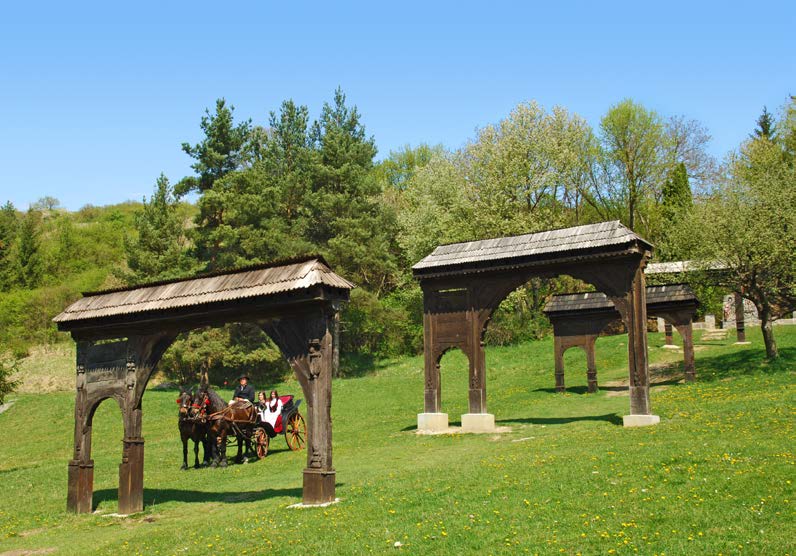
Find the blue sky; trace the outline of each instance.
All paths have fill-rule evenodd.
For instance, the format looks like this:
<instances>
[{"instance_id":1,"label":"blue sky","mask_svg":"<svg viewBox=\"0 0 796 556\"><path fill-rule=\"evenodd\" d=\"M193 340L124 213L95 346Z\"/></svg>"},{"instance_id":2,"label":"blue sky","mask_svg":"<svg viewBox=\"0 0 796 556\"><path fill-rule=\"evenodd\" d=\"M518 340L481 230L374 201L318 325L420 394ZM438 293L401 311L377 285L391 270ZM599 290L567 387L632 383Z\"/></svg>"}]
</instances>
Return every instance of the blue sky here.
<instances>
[{"instance_id":1,"label":"blue sky","mask_svg":"<svg viewBox=\"0 0 796 556\"><path fill-rule=\"evenodd\" d=\"M369 133L374 135L382 157L404 144L439 143L454 149L473 136L476 129L503 117L519 102L535 99L547 107L559 104L585 117L594 127L610 105L628 96L665 115L681 114L701 121L713 134L712 152L719 158L746 138L764 105L777 110L796 89L796 2L544 2L403 2L394 4L330 2L161 2L52 3L29 1L0 4L0 203L8 199L21 209L45 194L55 196L73 211L87 203L100 205L148 196L161 170L175 181L190 172L190 159L180 151L180 143L200 139L198 124L203 111L222 95L236 106L236 114L260 122L287 97L307 105L315 116L339 84L360 110Z\"/></svg>"}]
</instances>

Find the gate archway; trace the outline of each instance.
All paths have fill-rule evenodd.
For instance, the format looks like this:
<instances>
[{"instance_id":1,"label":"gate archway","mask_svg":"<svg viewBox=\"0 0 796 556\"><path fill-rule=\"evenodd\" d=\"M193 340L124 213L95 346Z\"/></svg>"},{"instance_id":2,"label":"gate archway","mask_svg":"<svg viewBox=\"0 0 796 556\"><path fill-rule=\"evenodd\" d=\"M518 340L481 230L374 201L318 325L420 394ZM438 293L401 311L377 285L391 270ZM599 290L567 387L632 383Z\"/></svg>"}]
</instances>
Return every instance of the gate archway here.
<instances>
[{"instance_id":1,"label":"gate archway","mask_svg":"<svg viewBox=\"0 0 796 556\"><path fill-rule=\"evenodd\" d=\"M565 274L592 284L612 302L627 327L629 339L630 414L624 418L625 426L654 424L660 420L650 412L647 351L645 284L643 270L651 254L652 245L617 221L530 234L440 246L413 267L413 272L424 293L424 330L425 382L424 413L418 414L418 429L427 431L444 430L448 422L447 414L441 412L439 354L451 347L460 347L469 357L469 413L462 416L462 430L476 432L494 429L494 415L487 413L486 394L486 366L483 335L491 315L508 294L534 277L546 278Z\"/></svg>"},{"instance_id":2,"label":"gate archway","mask_svg":"<svg viewBox=\"0 0 796 556\"><path fill-rule=\"evenodd\" d=\"M179 333L203 326L221 325L230 322L253 322L271 337L291 366L302 388L308 406L307 465L303 472L303 501L309 505L334 501L335 472L332 462L331 383L337 342L335 322L343 302L347 301L353 284L333 272L321 257L314 257L251 267L230 272L87 294L54 318L59 330L70 332L77 345L77 363L74 458L69 462L67 508L78 513L92 512L94 462L91 458L92 412L103 399L114 398L122 409L124 429L123 455L119 470L119 512L127 514L143 510L143 484L144 440L142 434L142 400L146 385L158 361Z\"/></svg>"}]
</instances>

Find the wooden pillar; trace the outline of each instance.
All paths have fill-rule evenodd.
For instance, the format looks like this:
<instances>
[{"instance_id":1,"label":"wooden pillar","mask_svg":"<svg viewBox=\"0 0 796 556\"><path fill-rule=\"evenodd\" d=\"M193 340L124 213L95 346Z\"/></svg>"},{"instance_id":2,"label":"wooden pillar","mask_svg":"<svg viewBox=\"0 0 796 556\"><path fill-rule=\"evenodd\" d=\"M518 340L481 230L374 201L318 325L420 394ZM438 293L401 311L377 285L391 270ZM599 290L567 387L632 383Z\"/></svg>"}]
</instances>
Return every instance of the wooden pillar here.
<instances>
[{"instance_id":1,"label":"wooden pillar","mask_svg":"<svg viewBox=\"0 0 796 556\"><path fill-rule=\"evenodd\" d=\"M334 501L336 473L333 467L332 454L331 380L334 364L334 344L332 331L334 315L329 315L318 338L310 338L309 343L309 385L312 393L308 411L309 430L308 435L308 460L307 467L303 472L303 504L320 504Z\"/></svg>"},{"instance_id":2,"label":"wooden pillar","mask_svg":"<svg viewBox=\"0 0 796 556\"><path fill-rule=\"evenodd\" d=\"M332 396L331 385L334 362L334 326L335 312L340 309L333 303L306 312L262 323L263 330L273 339L293 369L305 395L307 410L307 466L303 472L303 503L312 505L333 502L335 498L335 472L332 459L332 427L331 408Z\"/></svg>"},{"instance_id":3,"label":"wooden pillar","mask_svg":"<svg viewBox=\"0 0 796 556\"><path fill-rule=\"evenodd\" d=\"M424 404L424 413L439 413L441 409L441 391L440 368L439 359L441 354L437 354L433 341L436 319L427 312L424 315L424 371L425 375Z\"/></svg>"},{"instance_id":4,"label":"wooden pillar","mask_svg":"<svg viewBox=\"0 0 796 556\"><path fill-rule=\"evenodd\" d=\"M595 358L595 348L596 336L589 339L585 346L587 361L587 369L588 393L594 393L598 391L597 372Z\"/></svg>"},{"instance_id":5,"label":"wooden pillar","mask_svg":"<svg viewBox=\"0 0 796 556\"><path fill-rule=\"evenodd\" d=\"M670 323L666 322L664 326L665 334L665 344L668 346L674 345L673 340L673 333L672 326Z\"/></svg>"},{"instance_id":6,"label":"wooden pillar","mask_svg":"<svg viewBox=\"0 0 796 556\"><path fill-rule=\"evenodd\" d=\"M561 339L557 334L554 338L554 353L555 375L556 392L562 393L566 390L565 386L564 365L563 356L564 350Z\"/></svg>"},{"instance_id":7,"label":"wooden pillar","mask_svg":"<svg viewBox=\"0 0 796 556\"><path fill-rule=\"evenodd\" d=\"M477 313L471 309L468 313L468 331L469 387L469 414L480 414L487 413L486 390L486 368L484 344L482 340L482 326Z\"/></svg>"},{"instance_id":8,"label":"wooden pillar","mask_svg":"<svg viewBox=\"0 0 796 556\"><path fill-rule=\"evenodd\" d=\"M128 408L125 412L125 436L123 440L123 453L122 462L119 467L118 501L120 514L130 514L143 511L144 465L144 440L141 435L142 425L142 413L140 407L133 409Z\"/></svg>"},{"instance_id":9,"label":"wooden pillar","mask_svg":"<svg viewBox=\"0 0 796 556\"><path fill-rule=\"evenodd\" d=\"M744 300L740 292L735 292L734 296L735 314L736 325L737 343L746 343L745 327Z\"/></svg>"},{"instance_id":10,"label":"wooden pillar","mask_svg":"<svg viewBox=\"0 0 796 556\"><path fill-rule=\"evenodd\" d=\"M690 321L686 324L676 326L683 342L684 358L684 372L686 382L691 382L695 381L695 364L694 355L693 332L692 322Z\"/></svg>"},{"instance_id":11,"label":"wooden pillar","mask_svg":"<svg viewBox=\"0 0 796 556\"><path fill-rule=\"evenodd\" d=\"M627 296L627 307L626 324L628 332L629 378L630 410L631 415L640 415L647 416L651 415L649 396L649 375L647 355L647 342L646 325L647 327L645 280L642 264L634 272L630 291Z\"/></svg>"},{"instance_id":12,"label":"wooden pillar","mask_svg":"<svg viewBox=\"0 0 796 556\"><path fill-rule=\"evenodd\" d=\"M67 510L76 513L90 513L93 509L93 479L94 463L91 457L92 418L93 417L86 390L86 380L83 362L88 344L80 341L77 346L77 366L76 389L74 428L74 449L73 456L68 465L68 477Z\"/></svg>"}]
</instances>

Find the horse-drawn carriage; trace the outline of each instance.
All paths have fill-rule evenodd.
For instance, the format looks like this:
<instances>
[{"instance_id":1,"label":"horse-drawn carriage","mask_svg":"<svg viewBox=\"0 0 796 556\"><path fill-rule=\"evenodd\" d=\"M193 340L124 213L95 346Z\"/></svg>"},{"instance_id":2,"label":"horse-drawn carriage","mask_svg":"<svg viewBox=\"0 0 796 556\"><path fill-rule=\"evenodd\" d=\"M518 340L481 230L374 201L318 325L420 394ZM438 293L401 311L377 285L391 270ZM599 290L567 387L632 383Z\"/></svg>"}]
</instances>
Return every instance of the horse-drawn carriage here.
<instances>
[{"instance_id":1,"label":"horse-drawn carriage","mask_svg":"<svg viewBox=\"0 0 796 556\"><path fill-rule=\"evenodd\" d=\"M195 443L196 464L198 468L198 442L203 442L207 437L205 460L212 459L211 466L217 465L226 466L226 448L237 441L238 449L237 460L248 461L242 454L242 444L253 445L258 458L264 458L268 452L271 439L283 433L289 450L296 451L303 449L306 444L306 427L304 419L299 410L300 400L295 400L293 395L281 396L282 410L273 424L261 421L255 406L247 402L227 404L211 388L204 388L195 394L183 391L177 401L181 406L179 423L183 444L183 469L187 469L187 441L192 438Z\"/></svg>"},{"instance_id":2,"label":"horse-drawn carriage","mask_svg":"<svg viewBox=\"0 0 796 556\"><path fill-rule=\"evenodd\" d=\"M258 458L263 458L267 455L271 439L280 434L284 434L287 445L293 452L303 449L306 443L306 427L304 419L298 410L301 400L294 401L294 395L279 396L282 403L282 412L277 418L275 428L267 423L258 423L253 430L252 438Z\"/></svg>"}]
</instances>

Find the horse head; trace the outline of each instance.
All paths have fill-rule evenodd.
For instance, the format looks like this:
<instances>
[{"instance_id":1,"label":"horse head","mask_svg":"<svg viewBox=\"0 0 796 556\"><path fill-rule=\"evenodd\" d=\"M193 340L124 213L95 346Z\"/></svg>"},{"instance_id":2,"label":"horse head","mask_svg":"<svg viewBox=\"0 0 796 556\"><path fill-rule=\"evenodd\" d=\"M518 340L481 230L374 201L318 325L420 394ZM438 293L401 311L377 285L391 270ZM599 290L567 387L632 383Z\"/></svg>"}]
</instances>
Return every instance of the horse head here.
<instances>
[{"instance_id":1,"label":"horse head","mask_svg":"<svg viewBox=\"0 0 796 556\"><path fill-rule=\"evenodd\" d=\"M179 415L180 419L184 419L188 417L191 410L192 403L193 399L192 393L186 390L181 390L180 394L176 401L179 406Z\"/></svg>"}]
</instances>

